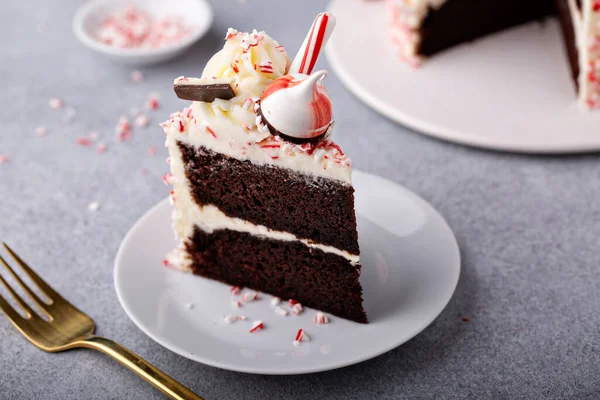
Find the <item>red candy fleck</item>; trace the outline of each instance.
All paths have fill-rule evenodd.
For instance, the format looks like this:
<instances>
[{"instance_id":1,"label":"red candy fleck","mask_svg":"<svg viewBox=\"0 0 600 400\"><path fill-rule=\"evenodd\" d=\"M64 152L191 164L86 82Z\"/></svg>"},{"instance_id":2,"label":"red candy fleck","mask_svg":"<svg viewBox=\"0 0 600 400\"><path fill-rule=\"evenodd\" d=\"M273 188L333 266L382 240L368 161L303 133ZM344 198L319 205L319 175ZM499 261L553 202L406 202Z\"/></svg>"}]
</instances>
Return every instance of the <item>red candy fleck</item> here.
<instances>
[{"instance_id":1,"label":"red candy fleck","mask_svg":"<svg viewBox=\"0 0 600 400\"><path fill-rule=\"evenodd\" d=\"M599 12L600 10L600 1L594 1L592 7L593 11L595 12Z\"/></svg>"},{"instance_id":2,"label":"red candy fleck","mask_svg":"<svg viewBox=\"0 0 600 400\"><path fill-rule=\"evenodd\" d=\"M102 143L99 143L96 148L97 152L101 154L105 152L106 152L107 148L106 144Z\"/></svg>"},{"instance_id":3,"label":"red candy fleck","mask_svg":"<svg viewBox=\"0 0 600 400\"><path fill-rule=\"evenodd\" d=\"M255 321L252 328L251 328L249 332L252 333L258 331L256 330L260 330L264 329L264 325L262 321L258 320L259 321Z\"/></svg>"},{"instance_id":4,"label":"red candy fleck","mask_svg":"<svg viewBox=\"0 0 600 400\"><path fill-rule=\"evenodd\" d=\"M7 155L0 155L0 164L7 163L10 159L11 158Z\"/></svg>"},{"instance_id":5,"label":"red candy fleck","mask_svg":"<svg viewBox=\"0 0 600 400\"><path fill-rule=\"evenodd\" d=\"M293 305L298 304L298 301L297 301L293 299L289 299L288 302L290 306L295 306Z\"/></svg>"},{"instance_id":6,"label":"red candy fleck","mask_svg":"<svg viewBox=\"0 0 600 400\"><path fill-rule=\"evenodd\" d=\"M92 140L91 140L88 138L80 136L79 135L76 139L76 143L80 145L88 147L92 145L93 144Z\"/></svg>"},{"instance_id":7,"label":"red candy fleck","mask_svg":"<svg viewBox=\"0 0 600 400\"><path fill-rule=\"evenodd\" d=\"M148 109L155 110L159 108L159 102L157 98L152 96L148 98L146 105Z\"/></svg>"},{"instance_id":8,"label":"red candy fleck","mask_svg":"<svg viewBox=\"0 0 600 400\"><path fill-rule=\"evenodd\" d=\"M211 128L207 126L206 128L207 132L211 134L214 138L218 138L217 137L215 133Z\"/></svg>"}]
</instances>

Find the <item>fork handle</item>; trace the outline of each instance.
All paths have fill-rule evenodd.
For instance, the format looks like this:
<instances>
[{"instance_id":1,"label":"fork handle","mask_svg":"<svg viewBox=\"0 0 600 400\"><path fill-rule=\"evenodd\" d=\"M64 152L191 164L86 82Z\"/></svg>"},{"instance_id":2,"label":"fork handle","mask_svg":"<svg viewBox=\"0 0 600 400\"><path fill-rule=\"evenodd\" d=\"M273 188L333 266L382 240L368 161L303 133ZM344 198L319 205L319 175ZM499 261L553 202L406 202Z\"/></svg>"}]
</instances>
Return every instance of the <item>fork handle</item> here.
<instances>
[{"instance_id":1,"label":"fork handle","mask_svg":"<svg viewBox=\"0 0 600 400\"><path fill-rule=\"evenodd\" d=\"M77 347L83 347L96 350L106 354L119 362L140 376L171 399L180 400L204 400L203 398L195 394L188 388L175 380L165 373L155 367L138 355L117 343L105 338L96 336L92 336L77 343Z\"/></svg>"}]
</instances>

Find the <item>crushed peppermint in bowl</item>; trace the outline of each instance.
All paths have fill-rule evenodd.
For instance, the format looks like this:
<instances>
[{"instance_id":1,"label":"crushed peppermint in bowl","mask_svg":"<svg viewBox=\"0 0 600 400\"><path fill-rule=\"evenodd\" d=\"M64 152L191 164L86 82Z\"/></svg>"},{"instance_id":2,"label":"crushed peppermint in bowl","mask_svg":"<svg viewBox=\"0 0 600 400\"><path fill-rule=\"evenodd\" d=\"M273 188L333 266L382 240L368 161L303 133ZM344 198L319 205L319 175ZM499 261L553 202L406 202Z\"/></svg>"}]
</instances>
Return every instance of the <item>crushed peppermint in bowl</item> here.
<instances>
[{"instance_id":1,"label":"crushed peppermint in bowl","mask_svg":"<svg viewBox=\"0 0 600 400\"><path fill-rule=\"evenodd\" d=\"M76 13L73 22L73 31L78 40L89 48L106 56L114 61L131 65L148 65L168 60L182 54L208 31L213 19L212 10L207 0L172 0L167 2L162 0L93 0L81 6Z\"/></svg>"}]
</instances>

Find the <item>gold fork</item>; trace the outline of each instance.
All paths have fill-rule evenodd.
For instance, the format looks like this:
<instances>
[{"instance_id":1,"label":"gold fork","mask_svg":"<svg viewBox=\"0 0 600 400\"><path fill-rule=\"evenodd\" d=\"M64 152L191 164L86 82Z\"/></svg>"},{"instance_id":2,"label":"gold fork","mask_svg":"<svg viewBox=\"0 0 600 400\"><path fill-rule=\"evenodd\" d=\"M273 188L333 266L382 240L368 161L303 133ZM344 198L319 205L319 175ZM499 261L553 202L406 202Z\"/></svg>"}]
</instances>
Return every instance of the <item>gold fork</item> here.
<instances>
[{"instance_id":1,"label":"gold fork","mask_svg":"<svg viewBox=\"0 0 600 400\"><path fill-rule=\"evenodd\" d=\"M0 280L6 289L27 316L23 318L0 294L0 309L4 312L15 327L32 343L42 350L49 352L59 352L76 348L89 348L105 353L136 373L170 398L180 400L188 399L197 400L204 400L189 389L126 348L110 340L94 335L95 325L92 319L72 305L62 297L47 284L17 255L4 243L1 244L43 294L49 299L49 303L43 301L29 288L0 255L0 261L6 268L23 290L47 317L48 321L44 320L30 308L0 274Z\"/></svg>"}]
</instances>

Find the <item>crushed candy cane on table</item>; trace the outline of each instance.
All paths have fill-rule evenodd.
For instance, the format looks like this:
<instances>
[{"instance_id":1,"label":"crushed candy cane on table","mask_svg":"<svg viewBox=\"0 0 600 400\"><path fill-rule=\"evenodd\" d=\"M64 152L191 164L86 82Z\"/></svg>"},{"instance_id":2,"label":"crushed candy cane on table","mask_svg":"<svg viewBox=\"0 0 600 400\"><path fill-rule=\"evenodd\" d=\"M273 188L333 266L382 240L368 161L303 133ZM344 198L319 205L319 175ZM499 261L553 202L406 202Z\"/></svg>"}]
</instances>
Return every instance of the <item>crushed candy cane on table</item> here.
<instances>
[{"instance_id":1,"label":"crushed candy cane on table","mask_svg":"<svg viewBox=\"0 0 600 400\"><path fill-rule=\"evenodd\" d=\"M249 293L244 293L242 296L242 302L246 303L251 302L257 300L259 296L258 293L259 292L253 292Z\"/></svg>"},{"instance_id":2,"label":"crushed candy cane on table","mask_svg":"<svg viewBox=\"0 0 600 400\"><path fill-rule=\"evenodd\" d=\"M173 15L155 16L137 7L131 5L106 17L100 25L95 34L97 40L109 46L121 48L162 48L179 43L188 37L195 31L194 27L187 24L182 17ZM136 73L136 78L140 77Z\"/></svg>"},{"instance_id":3,"label":"crushed candy cane on table","mask_svg":"<svg viewBox=\"0 0 600 400\"><path fill-rule=\"evenodd\" d=\"M0 164L2 164L8 162L10 158L8 157L10 156L4 155L0 155Z\"/></svg>"},{"instance_id":4,"label":"crushed candy cane on table","mask_svg":"<svg viewBox=\"0 0 600 400\"><path fill-rule=\"evenodd\" d=\"M252 333L257 332L255 331L260 330L264 329L264 325L262 321L258 320L253 322L253 325L249 332Z\"/></svg>"},{"instance_id":5,"label":"crushed candy cane on table","mask_svg":"<svg viewBox=\"0 0 600 400\"><path fill-rule=\"evenodd\" d=\"M329 322L328 318L327 317L324 313L320 312L317 312L314 318L314 323L317 324L328 324Z\"/></svg>"},{"instance_id":6,"label":"crushed candy cane on table","mask_svg":"<svg viewBox=\"0 0 600 400\"><path fill-rule=\"evenodd\" d=\"M47 128L44 126L40 126L36 128L35 132L35 136L40 137L42 137L46 135L47 133Z\"/></svg>"}]
</instances>

